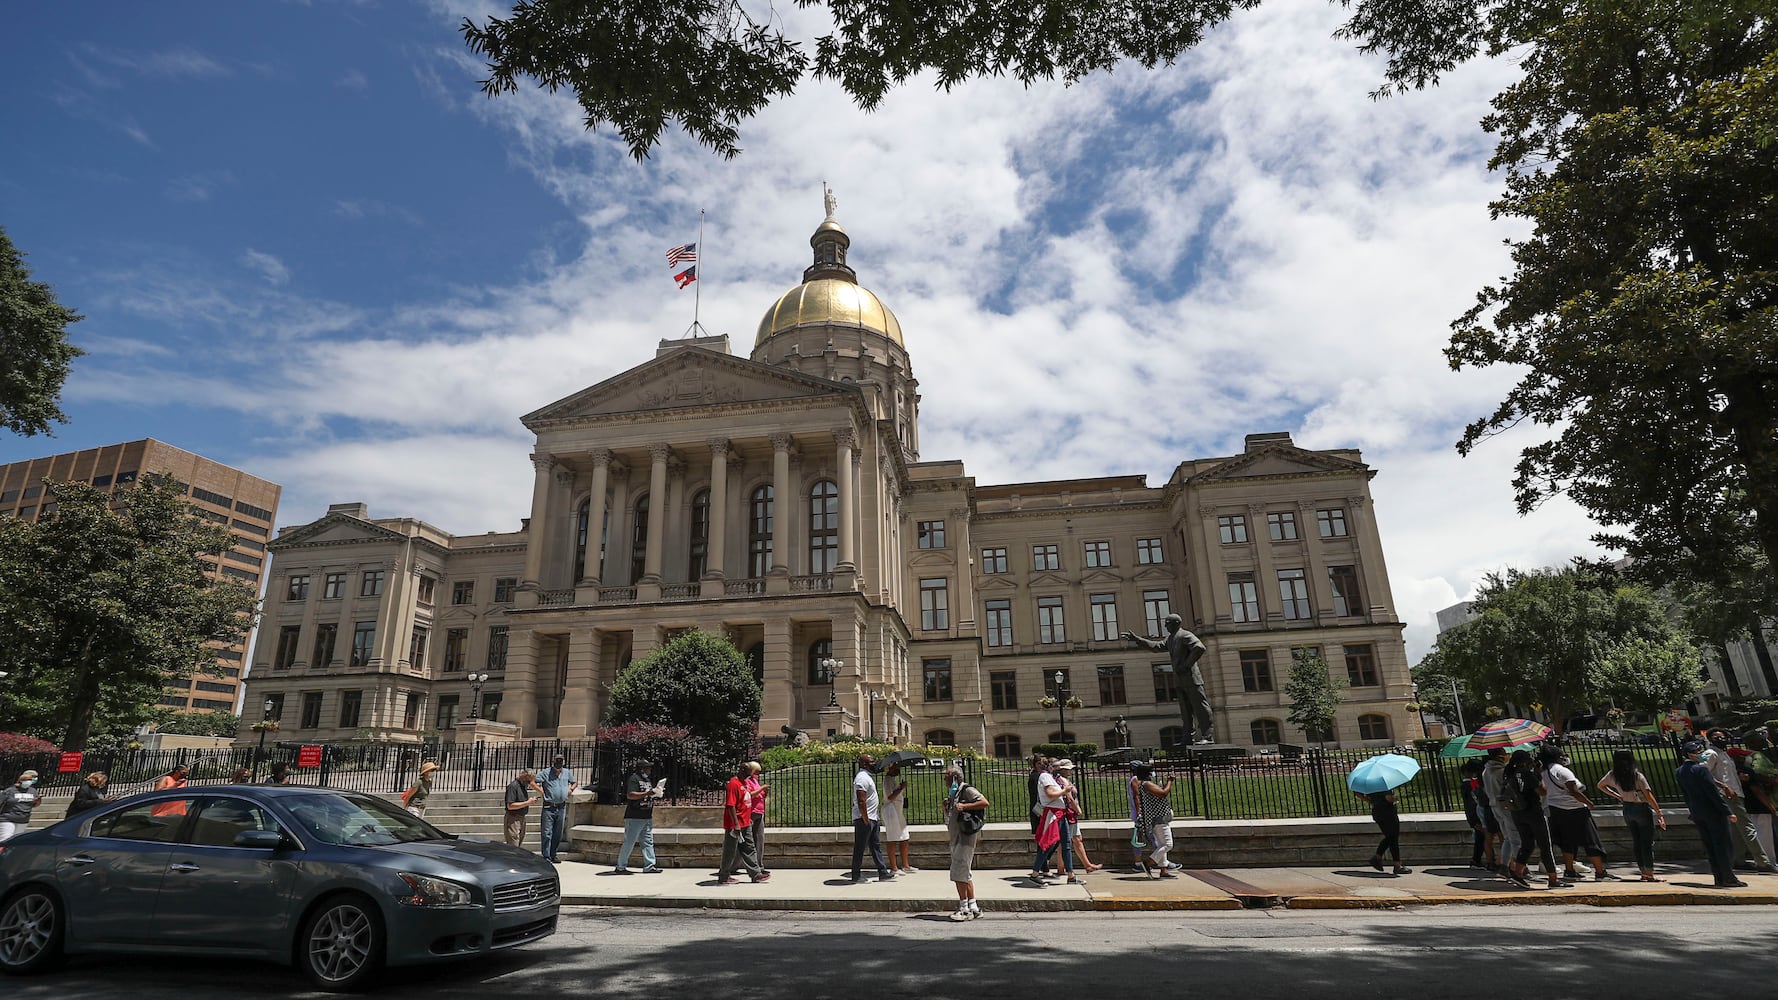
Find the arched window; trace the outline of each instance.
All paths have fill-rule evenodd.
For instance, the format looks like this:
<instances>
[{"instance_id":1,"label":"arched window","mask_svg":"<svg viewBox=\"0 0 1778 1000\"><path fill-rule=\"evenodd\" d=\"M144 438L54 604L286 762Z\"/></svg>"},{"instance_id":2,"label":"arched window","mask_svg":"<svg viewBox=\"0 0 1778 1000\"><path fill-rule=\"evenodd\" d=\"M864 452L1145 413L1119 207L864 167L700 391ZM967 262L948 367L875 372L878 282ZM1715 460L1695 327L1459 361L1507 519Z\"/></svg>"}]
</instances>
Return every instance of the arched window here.
<instances>
[{"instance_id":1,"label":"arched window","mask_svg":"<svg viewBox=\"0 0 1778 1000\"><path fill-rule=\"evenodd\" d=\"M808 686L830 686L835 678L821 665L822 661L832 657L832 639L822 638L811 643L808 653Z\"/></svg>"},{"instance_id":2,"label":"arched window","mask_svg":"<svg viewBox=\"0 0 1778 1000\"><path fill-rule=\"evenodd\" d=\"M645 572L649 513L649 496L643 495L636 502L634 509L631 554L631 567L630 582L634 583L642 578Z\"/></svg>"},{"instance_id":3,"label":"arched window","mask_svg":"<svg viewBox=\"0 0 1778 1000\"><path fill-rule=\"evenodd\" d=\"M1282 743L1282 732L1280 723L1276 719L1262 718L1250 722L1250 730L1251 742L1255 745L1270 745Z\"/></svg>"},{"instance_id":4,"label":"arched window","mask_svg":"<svg viewBox=\"0 0 1778 1000\"><path fill-rule=\"evenodd\" d=\"M832 481L823 480L814 484L809 497L810 522L809 527L809 574L832 573L837 565L838 529L838 489Z\"/></svg>"},{"instance_id":5,"label":"arched window","mask_svg":"<svg viewBox=\"0 0 1778 1000\"><path fill-rule=\"evenodd\" d=\"M994 737L993 742L994 757L1001 759L1016 759L1022 757L1022 743L1019 735L1009 734L1002 734Z\"/></svg>"},{"instance_id":6,"label":"arched window","mask_svg":"<svg viewBox=\"0 0 1778 1000\"><path fill-rule=\"evenodd\" d=\"M710 492L706 488L693 496L691 507L690 541L687 580L694 583L701 579L709 567Z\"/></svg>"},{"instance_id":7,"label":"arched window","mask_svg":"<svg viewBox=\"0 0 1778 1000\"><path fill-rule=\"evenodd\" d=\"M596 582L602 578L606 528L610 515L609 509L605 511L600 528L600 544L597 556L598 562L596 569L590 573L585 565L586 544L588 536L590 512L590 498L580 504L576 513L575 549L574 554L574 580L590 579Z\"/></svg>"},{"instance_id":8,"label":"arched window","mask_svg":"<svg viewBox=\"0 0 1778 1000\"><path fill-rule=\"evenodd\" d=\"M764 578L772 569L774 501L773 486L763 484L752 492L749 504L749 528L748 545L750 578Z\"/></svg>"},{"instance_id":9,"label":"arched window","mask_svg":"<svg viewBox=\"0 0 1778 1000\"><path fill-rule=\"evenodd\" d=\"M764 643L755 643L747 649L744 655L745 662L751 671L756 682L763 688L764 664Z\"/></svg>"},{"instance_id":10,"label":"arched window","mask_svg":"<svg viewBox=\"0 0 1778 1000\"><path fill-rule=\"evenodd\" d=\"M1380 714L1366 714L1360 716L1358 720L1359 735L1361 740L1387 740L1391 738L1390 726L1388 717Z\"/></svg>"},{"instance_id":11,"label":"arched window","mask_svg":"<svg viewBox=\"0 0 1778 1000\"><path fill-rule=\"evenodd\" d=\"M1183 726L1168 726L1161 729L1159 735L1159 743L1160 749L1167 750L1177 749L1183 745L1185 733Z\"/></svg>"},{"instance_id":12,"label":"arched window","mask_svg":"<svg viewBox=\"0 0 1778 1000\"><path fill-rule=\"evenodd\" d=\"M925 744L929 746L939 746L952 747L956 746L956 737L953 731L945 729L936 729L925 732Z\"/></svg>"}]
</instances>

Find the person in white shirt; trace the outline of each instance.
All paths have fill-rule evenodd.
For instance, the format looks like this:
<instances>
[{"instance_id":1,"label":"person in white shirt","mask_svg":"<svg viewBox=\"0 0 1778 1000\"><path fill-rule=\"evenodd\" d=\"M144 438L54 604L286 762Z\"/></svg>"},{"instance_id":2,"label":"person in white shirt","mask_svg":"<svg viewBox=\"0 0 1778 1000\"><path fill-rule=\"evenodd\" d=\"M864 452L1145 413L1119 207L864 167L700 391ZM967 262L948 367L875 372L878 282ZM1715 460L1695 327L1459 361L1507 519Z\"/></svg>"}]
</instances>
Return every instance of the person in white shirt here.
<instances>
[{"instance_id":1,"label":"person in white shirt","mask_svg":"<svg viewBox=\"0 0 1778 1000\"><path fill-rule=\"evenodd\" d=\"M1619 880L1606 871L1605 855L1592 814L1593 804L1585 793L1584 787L1569 766L1570 762L1565 752L1555 747L1546 746L1541 753L1545 791L1545 803L1548 808L1549 826L1553 840L1558 845L1565 864L1565 874L1570 878L1577 878L1579 874L1575 866L1577 857L1588 857L1594 870L1595 881Z\"/></svg>"},{"instance_id":2,"label":"person in white shirt","mask_svg":"<svg viewBox=\"0 0 1778 1000\"><path fill-rule=\"evenodd\" d=\"M864 850L868 846L876 867L879 881L893 880L894 876L886 864L880 837L880 804L877 786L872 772L875 761L873 756L862 752L858 757L858 769L853 781L852 817L854 826L854 839L851 876L854 885L864 882L861 869Z\"/></svg>"},{"instance_id":3,"label":"person in white shirt","mask_svg":"<svg viewBox=\"0 0 1778 1000\"><path fill-rule=\"evenodd\" d=\"M1729 820L1734 850L1732 863L1742 867L1750 856L1751 864L1760 871L1770 873L1778 871L1760 840L1759 833L1747 809L1744 789L1732 756L1727 733L1721 729L1711 729L1708 734L1708 744L1700 761L1711 773L1733 814Z\"/></svg>"},{"instance_id":4,"label":"person in white shirt","mask_svg":"<svg viewBox=\"0 0 1778 1000\"><path fill-rule=\"evenodd\" d=\"M1047 864L1051 854L1059 847L1060 862L1069 884L1082 881L1073 873L1071 844L1072 840L1072 825L1068 818L1068 802L1065 790L1053 772L1072 771L1072 762L1065 758L1052 763L1051 770L1038 774L1038 799L1042 810L1036 838L1039 845L1029 877L1041 887L1048 876ZM1056 838L1047 848L1042 846L1052 835Z\"/></svg>"}]
</instances>

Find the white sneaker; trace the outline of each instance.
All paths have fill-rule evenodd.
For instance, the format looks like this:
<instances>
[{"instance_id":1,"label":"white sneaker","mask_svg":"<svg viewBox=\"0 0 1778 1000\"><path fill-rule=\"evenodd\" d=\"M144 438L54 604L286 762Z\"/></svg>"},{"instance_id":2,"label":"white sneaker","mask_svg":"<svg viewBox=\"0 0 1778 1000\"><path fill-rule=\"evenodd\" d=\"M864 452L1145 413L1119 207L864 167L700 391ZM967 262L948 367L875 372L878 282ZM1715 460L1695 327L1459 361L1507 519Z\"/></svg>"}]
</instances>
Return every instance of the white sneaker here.
<instances>
[{"instance_id":1,"label":"white sneaker","mask_svg":"<svg viewBox=\"0 0 1778 1000\"><path fill-rule=\"evenodd\" d=\"M898 870L902 874L912 874L917 873L921 870L913 866L909 866Z\"/></svg>"},{"instance_id":2,"label":"white sneaker","mask_svg":"<svg viewBox=\"0 0 1778 1000\"><path fill-rule=\"evenodd\" d=\"M982 917L982 912L977 901L971 898L967 903L971 920Z\"/></svg>"},{"instance_id":3,"label":"white sneaker","mask_svg":"<svg viewBox=\"0 0 1778 1000\"><path fill-rule=\"evenodd\" d=\"M972 913L967 906L960 906L959 909L950 915L949 919L954 922L963 922L972 919Z\"/></svg>"}]
</instances>

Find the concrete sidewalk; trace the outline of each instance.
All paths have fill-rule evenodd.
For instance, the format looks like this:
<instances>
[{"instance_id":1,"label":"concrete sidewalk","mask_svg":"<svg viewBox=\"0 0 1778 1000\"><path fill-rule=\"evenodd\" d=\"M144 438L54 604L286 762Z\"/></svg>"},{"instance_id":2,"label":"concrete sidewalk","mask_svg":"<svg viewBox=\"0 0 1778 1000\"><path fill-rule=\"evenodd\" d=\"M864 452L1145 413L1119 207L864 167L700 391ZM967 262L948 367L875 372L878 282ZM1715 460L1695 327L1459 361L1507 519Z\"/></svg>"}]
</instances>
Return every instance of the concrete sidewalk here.
<instances>
[{"instance_id":1,"label":"concrete sidewalk","mask_svg":"<svg viewBox=\"0 0 1778 1000\"><path fill-rule=\"evenodd\" d=\"M1369 909L1441 904L1642 906L1653 905L1778 905L1778 877L1742 872L1745 889L1715 889L1703 865L1659 865L1660 883L1584 880L1564 889L1523 888L1474 868L1435 865L1400 877L1363 868L1234 868L1182 871L1178 878L1163 880L1107 869L1083 876L1083 884L1051 883L1039 889L1018 871L975 872L976 895L984 912L1040 911L1231 910L1246 908ZM608 865L566 861L559 865L564 903L574 905L822 911L945 912L956 908L955 889L944 870L929 870L884 881L852 885L848 873L836 870L780 869L765 883L718 886L712 870L671 868L661 873L616 875Z\"/></svg>"}]
</instances>

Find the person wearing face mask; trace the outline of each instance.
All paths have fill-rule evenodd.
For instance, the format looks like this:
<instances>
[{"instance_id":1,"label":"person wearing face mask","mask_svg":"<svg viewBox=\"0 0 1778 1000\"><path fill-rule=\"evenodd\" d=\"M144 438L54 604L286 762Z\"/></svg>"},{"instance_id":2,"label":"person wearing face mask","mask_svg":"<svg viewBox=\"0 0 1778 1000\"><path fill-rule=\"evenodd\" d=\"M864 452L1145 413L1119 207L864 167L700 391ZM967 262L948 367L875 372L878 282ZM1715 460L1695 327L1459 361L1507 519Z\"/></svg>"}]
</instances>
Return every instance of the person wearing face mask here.
<instances>
[{"instance_id":1,"label":"person wearing face mask","mask_svg":"<svg viewBox=\"0 0 1778 1000\"><path fill-rule=\"evenodd\" d=\"M25 770L19 777L15 785L5 791L3 800L0 800L0 841L8 840L29 825L33 809L42 802L42 796L35 788L39 776L36 770Z\"/></svg>"},{"instance_id":2,"label":"person wearing face mask","mask_svg":"<svg viewBox=\"0 0 1778 1000\"><path fill-rule=\"evenodd\" d=\"M958 908L948 919L959 921L979 918L981 914L973 883L972 864L980 832L985 823L989 802L981 793L966 781L961 767L953 763L945 773L947 792L943 805L950 850L950 878L954 883L959 901Z\"/></svg>"}]
</instances>

